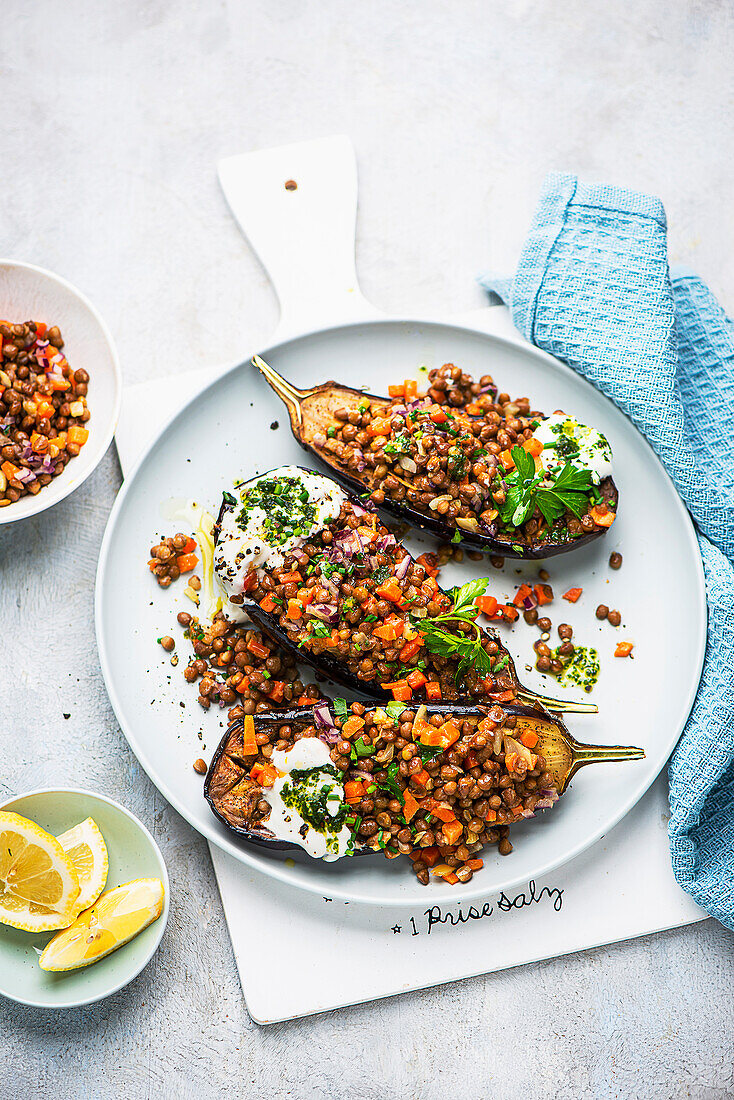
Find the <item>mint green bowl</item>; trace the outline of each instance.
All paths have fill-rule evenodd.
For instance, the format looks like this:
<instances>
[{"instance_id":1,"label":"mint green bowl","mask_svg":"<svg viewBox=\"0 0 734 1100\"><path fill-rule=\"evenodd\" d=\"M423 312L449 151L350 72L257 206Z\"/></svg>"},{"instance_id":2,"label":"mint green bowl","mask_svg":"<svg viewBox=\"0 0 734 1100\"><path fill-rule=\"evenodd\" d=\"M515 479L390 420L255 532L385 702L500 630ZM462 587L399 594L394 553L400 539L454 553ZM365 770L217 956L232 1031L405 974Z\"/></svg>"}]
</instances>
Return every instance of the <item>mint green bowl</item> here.
<instances>
[{"instance_id":1,"label":"mint green bowl","mask_svg":"<svg viewBox=\"0 0 734 1100\"><path fill-rule=\"evenodd\" d=\"M17 813L34 821L54 836L91 816L100 828L108 850L109 870L105 890L137 878L160 878L166 890L162 915L132 940L98 962L80 969L57 973L43 971L38 964L39 955L55 932L27 933L0 923L0 994L25 1005L48 1008L72 1008L95 1002L121 989L139 974L157 950L165 930L169 911L169 879L160 849L147 829L128 811L112 800L85 790L63 789L44 789L16 796L1 805L0 809Z\"/></svg>"}]
</instances>

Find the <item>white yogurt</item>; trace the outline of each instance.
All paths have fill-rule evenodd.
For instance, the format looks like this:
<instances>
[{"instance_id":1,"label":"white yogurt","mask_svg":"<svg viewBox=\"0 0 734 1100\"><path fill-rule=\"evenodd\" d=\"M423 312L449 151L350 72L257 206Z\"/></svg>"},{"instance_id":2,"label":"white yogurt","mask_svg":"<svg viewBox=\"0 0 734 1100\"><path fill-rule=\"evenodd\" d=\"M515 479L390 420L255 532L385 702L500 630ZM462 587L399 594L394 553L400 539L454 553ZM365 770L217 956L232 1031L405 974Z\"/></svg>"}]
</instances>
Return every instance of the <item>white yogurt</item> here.
<instances>
[{"instance_id":1,"label":"white yogurt","mask_svg":"<svg viewBox=\"0 0 734 1100\"><path fill-rule=\"evenodd\" d=\"M575 468L590 471L593 483L598 485L600 481L612 475L612 451L609 442L598 430L581 424L575 418L562 414L553 414L541 422L532 435L545 446L541 458L544 469L561 466L568 462Z\"/></svg>"},{"instance_id":2,"label":"white yogurt","mask_svg":"<svg viewBox=\"0 0 734 1100\"><path fill-rule=\"evenodd\" d=\"M352 838L350 829L344 824L339 829L326 827L323 831L316 829L303 818L296 808L286 803L281 796L286 785L300 796L309 798L326 796L327 814L334 819L344 803L344 788L342 780L322 769L333 768L328 746L317 737L304 737L288 751L274 750L270 761L282 775L277 778L273 788L264 790L262 796L271 806L271 813L264 823L277 838L297 843L312 857L333 861L347 854ZM311 773L305 779L293 780L290 773L295 770L307 770Z\"/></svg>"},{"instance_id":3,"label":"white yogurt","mask_svg":"<svg viewBox=\"0 0 734 1100\"><path fill-rule=\"evenodd\" d=\"M245 576L251 568L277 568L283 564L286 554L304 543L338 516L346 496L342 490L328 479L294 466L283 466L254 479L233 492L236 502L224 515L214 557L214 568L227 599L242 593ZM277 509L257 502L246 508L240 497L264 481L272 479L286 479L297 482L308 495L307 501L297 501L295 510L300 516L299 529L280 534L274 530L273 522Z\"/></svg>"}]
</instances>

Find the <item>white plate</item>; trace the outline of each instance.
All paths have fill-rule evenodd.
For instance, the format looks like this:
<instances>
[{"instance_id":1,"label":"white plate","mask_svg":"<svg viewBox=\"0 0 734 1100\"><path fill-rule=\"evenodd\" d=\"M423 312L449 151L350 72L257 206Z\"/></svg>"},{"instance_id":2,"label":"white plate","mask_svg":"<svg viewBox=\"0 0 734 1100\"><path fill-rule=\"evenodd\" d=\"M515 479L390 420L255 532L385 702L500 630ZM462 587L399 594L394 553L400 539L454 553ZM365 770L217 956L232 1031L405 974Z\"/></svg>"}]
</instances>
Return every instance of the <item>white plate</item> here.
<instances>
[{"instance_id":1,"label":"white plate","mask_svg":"<svg viewBox=\"0 0 734 1100\"><path fill-rule=\"evenodd\" d=\"M89 374L88 401L91 415L88 423L89 437L80 454L68 463L63 472L34 496L28 495L0 511L0 525L32 517L61 501L82 484L97 466L111 442L119 415L121 395L121 376L116 352L107 326L89 299L66 280L40 267L9 260L0 260L0 317L12 323L22 323L31 319L58 326L64 339L64 352L73 370L84 369Z\"/></svg>"},{"instance_id":2,"label":"white plate","mask_svg":"<svg viewBox=\"0 0 734 1100\"><path fill-rule=\"evenodd\" d=\"M221 734L222 712L203 714L182 675L185 660L174 670L156 640L163 632L179 635L170 590L158 590L145 565L155 535L177 531L166 502L192 497L216 510L222 492L232 481L290 461L311 464L291 436L284 407L250 366L231 368L173 418L128 477L111 514L100 555L96 597L97 631L101 662L112 704L130 745L161 792L198 831L248 865L278 879L320 895L377 904L412 905L449 898L458 904L539 877L577 855L612 827L637 802L664 765L681 732L695 696L705 649L706 607L702 567L692 524L667 474L643 438L615 406L572 371L545 354L463 326L426 322L376 321L333 328L284 343L263 355L298 386L333 378L377 392L419 368L454 361L475 375L492 374L502 391L530 396L535 407L551 410L561 407L606 433L614 450L616 481L620 491L619 516L607 537L547 564L557 601L548 609L554 624L571 622L578 643L598 646L603 667L593 698L601 708L598 716L570 716L570 728L581 741L643 745L648 756L644 761L584 769L555 808L513 829L515 852L507 859L488 849L484 868L467 886L421 888L404 861L365 857L329 865L297 856L295 866L286 866L283 856L242 844L213 817L201 794L202 780L191 768L195 756L210 757ZM506 635L523 680L552 693L555 683L525 670L538 631L521 623ZM491 587L500 598L512 595L521 575L537 578L537 568L508 562ZM441 580L454 585L486 571L485 563L447 566ZM598 603L621 609L624 625L617 630L593 617ZM635 642L634 660L612 658L615 643L623 638ZM583 586L583 596L575 606L559 598L570 586ZM622 551L625 563L618 573L607 567L611 549ZM206 752L196 736L202 730Z\"/></svg>"}]
</instances>

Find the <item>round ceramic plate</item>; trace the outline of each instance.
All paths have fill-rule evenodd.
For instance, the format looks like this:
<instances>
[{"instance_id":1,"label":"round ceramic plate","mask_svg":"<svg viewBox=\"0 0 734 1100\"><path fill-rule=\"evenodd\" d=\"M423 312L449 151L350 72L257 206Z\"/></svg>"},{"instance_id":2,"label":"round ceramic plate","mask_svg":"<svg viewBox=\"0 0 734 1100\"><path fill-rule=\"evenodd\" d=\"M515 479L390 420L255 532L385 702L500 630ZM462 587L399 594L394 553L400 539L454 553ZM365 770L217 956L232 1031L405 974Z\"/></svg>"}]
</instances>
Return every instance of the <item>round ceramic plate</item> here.
<instances>
[{"instance_id":1,"label":"round ceramic plate","mask_svg":"<svg viewBox=\"0 0 734 1100\"><path fill-rule=\"evenodd\" d=\"M12 323L21 323L32 319L59 326L64 340L64 351L73 369L85 369L90 376L88 398L91 416L88 422L89 438L78 456L68 463L63 472L37 494L24 496L17 502L0 510L0 524L6 524L38 514L62 500L82 484L97 466L110 444L118 419L121 397L121 376L116 352L107 326L90 301L66 280L40 267L8 260L0 260L0 317Z\"/></svg>"},{"instance_id":2,"label":"round ceramic plate","mask_svg":"<svg viewBox=\"0 0 734 1100\"><path fill-rule=\"evenodd\" d=\"M43 971L38 964L39 955L56 932L30 933L0 924L0 994L26 1005L49 1008L71 1008L97 1001L119 990L139 974L158 948L167 923L169 908L169 880L160 849L147 829L128 811L112 800L85 790L49 789L16 796L2 805L0 809L17 813L34 821L53 835L58 835L91 816L100 828L108 851L109 869L105 890L138 878L160 878L166 891L162 915L132 940L98 962L79 969L56 973Z\"/></svg>"},{"instance_id":3,"label":"round ceramic plate","mask_svg":"<svg viewBox=\"0 0 734 1100\"><path fill-rule=\"evenodd\" d=\"M393 381L451 360L476 376L491 373L502 391L530 396L535 406L550 411L561 408L603 431L612 444L621 503L617 520L607 537L546 563L557 599L549 609L555 628L562 620L573 624L576 642L598 648L602 673L590 699L599 705L599 715L569 716L569 726L580 741L644 746L644 761L583 769L554 809L512 829L515 852L507 858L487 849L484 869L465 885L420 887L405 861L366 857L326 864L303 855L272 854L241 842L213 817L202 795L202 780L191 767L196 756L210 757L223 731L227 711L203 712L182 676L188 645L175 621L178 607L193 610L177 585L159 590L145 565L156 535L176 532L175 505L190 497L217 512L223 488L283 463L313 464L291 437L285 408L249 364L226 371L167 425L127 479L111 514L100 557L96 596L97 633L102 666L111 701L131 747L158 788L196 829L248 866L317 894L376 904L413 905L431 898L463 902L539 877L577 855L605 833L639 800L665 763L682 730L694 698L704 655L706 611L702 566L691 522L668 476L646 442L614 405L568 368L540 352L462 326L419 322L378 321L330 329L285 343L263 354L273 366L300 387L333 378L380 394ZM537 580L538 567L508 561L500 573L484 562L466 561L441 573L445 587L490 572L492 593L505 600L525 576ZM520 621L512 630L500 627L527 685L560 696L563 691L530 668L537 631ZM594 618L598 603L621 609L623 626L616 630ZM182 660L176 669L155 640L162 634L175 634ZM622 639L634 642L634 659L614 659L615 644ZM583 596L575 606L559 598L571 586L583 587ZM623 552L624 567L617 573L607 567L611 550ZM418 538L405 539L420 552Z\"/></svg>"}]
</instances>

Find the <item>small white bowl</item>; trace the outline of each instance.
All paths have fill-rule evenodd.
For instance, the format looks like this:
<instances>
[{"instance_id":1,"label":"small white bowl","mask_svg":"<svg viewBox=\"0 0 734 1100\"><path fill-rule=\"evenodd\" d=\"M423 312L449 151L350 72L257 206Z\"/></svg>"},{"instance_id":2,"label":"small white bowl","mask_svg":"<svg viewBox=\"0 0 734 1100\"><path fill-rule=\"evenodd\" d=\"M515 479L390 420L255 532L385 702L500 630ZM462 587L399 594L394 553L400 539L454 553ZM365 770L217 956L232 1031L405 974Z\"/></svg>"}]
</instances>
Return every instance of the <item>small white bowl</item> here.
<instances>
[{"instance_id":1,"label":"small white bowl","mask_svg":"<svg viewBox=\"0 0 734 1100\"><path fill-rule=\"evenodd\" d=\"M82 484L97 466L112 440L119 414L121 398L121 375L117 355L107 326L90 301L67 281L37 266L9 260L0 260L0 318L11 323L23 323L29 320L41 321L60 329L64 342L64 352L73 370L84 369L89 375L88 403L91 415L87 427L90 434L79 455L69 461L62 473L35 495L28 495L0 510L0 525L34 516L61 501Z\"/></svg>"},{"instance_id":2,"label":"small white bowl","mask_svg":"<svg viewBox=\"0 0 734 1100\"><path fill-rule=\"evenodd\" d=\"M56 836L91 816L100 828L108 850L109 870L105 891L137 878L159 878L163 883L165 894L162 915L130 941L95 963L70 971L48 972L41 969L37 962L41 951L56 933L28 933L0 923L0 994L19 1003L39 1008L68 1009L92 1003L115 993L137 977L158 949L168 921L170 898L170 884L163 856L152 835L134 815L112 799L83 789L58 788L38 790L13 797L0 805L0 809L17 813L30 819Z\"/></svg>"}]
</instances>

